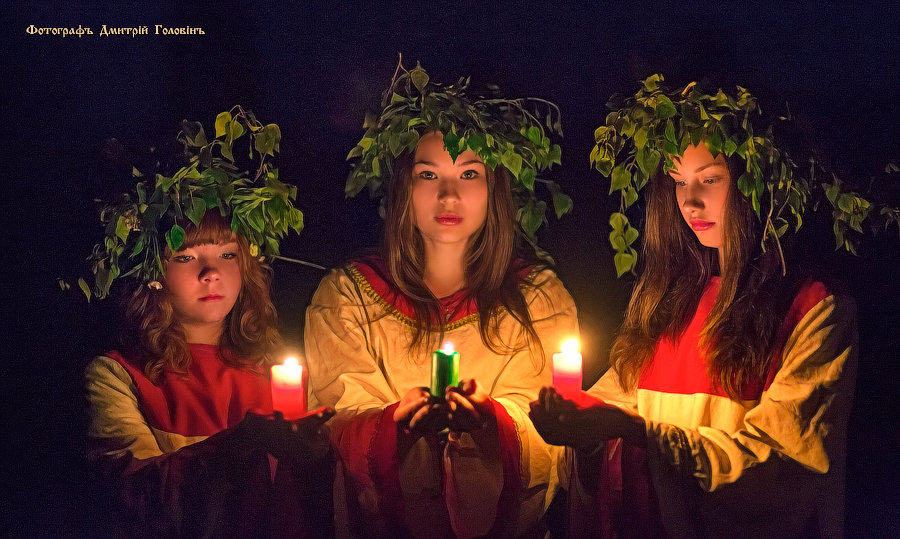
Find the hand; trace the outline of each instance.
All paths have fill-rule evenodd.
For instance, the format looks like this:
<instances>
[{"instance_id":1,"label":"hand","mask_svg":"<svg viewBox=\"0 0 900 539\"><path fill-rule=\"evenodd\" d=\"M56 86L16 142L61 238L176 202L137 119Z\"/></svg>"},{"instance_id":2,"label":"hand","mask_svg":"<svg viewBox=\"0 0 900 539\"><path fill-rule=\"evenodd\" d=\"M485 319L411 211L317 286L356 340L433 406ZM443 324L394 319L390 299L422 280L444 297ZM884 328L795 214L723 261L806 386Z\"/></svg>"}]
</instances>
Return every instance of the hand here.
<instances>
[{"instance_id":1,"label":"hand","mask_svg":"<svg viewBox=\"0 0 900 539\"><path fill-rule=\"evenodd\" d=\"M325 456L329 451L328 439L321 431L322 425L334 415L334 410L323 408L316 412L300 419L291 421L285 420L278 410L270 417L248 412L235 431L254 446L262 448L278 459L308 460L316 460Z\"/></svg>"},{"instance_id":2,"label":"hand","mask_svg":"<svg viewBox=\"0 0 900 539\"><path fill-rule=\"evenodd\" d=\"M451 431L458 432L471 432L482 429L496 420L490 397L476 380L472 379L462 380L457 387L447 387L445 397L449 410L449 426Z\"/></svg>"},{"instance_id":3,"label":"hand","mask_svg":"<svg viewBox=\"0 0 900 539\"><path fill-rule=\"evenodd\" d=\"M529 415L535 427L547 443L554 445L564 445L576 448L593 448L610 439L622 438L631 443L642 445L646 444L645 423L641 417L627 412L615 406L598 402L586 408L579 408L576 403L561 396L551 387L541 388L538 399L531 403Z\"/></svg>"},{"instance_id":4,"label":"hand","mask_svg":"<svg viewBox=\"0 0 900 539\"><path fill-rule=\"evenodd\" d=\"M394 420L404 433L413 435L416 439L428 433L436 433L447 427L447 411L446 404L434 402L427 388L421 387L414 387L407 392L401 400L393 415Z\"/></svg>"}]
</instances>

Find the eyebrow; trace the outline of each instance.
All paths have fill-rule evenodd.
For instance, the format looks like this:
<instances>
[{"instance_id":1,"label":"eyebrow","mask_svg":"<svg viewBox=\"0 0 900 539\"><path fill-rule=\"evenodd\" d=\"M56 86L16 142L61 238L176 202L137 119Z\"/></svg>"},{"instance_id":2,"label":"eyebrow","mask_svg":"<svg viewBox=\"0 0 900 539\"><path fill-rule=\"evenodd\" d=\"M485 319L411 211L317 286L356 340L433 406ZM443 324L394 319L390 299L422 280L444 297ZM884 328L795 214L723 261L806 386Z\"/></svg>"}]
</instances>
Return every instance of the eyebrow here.
<instances>
[{"instance_id":1,"label":"eyebrow","mask_svg":"<svg viewBox=\"0 0 900 539\"><path fill-rule=\"evenodd\" d=\"M714 161L701 166L697 168L694 172L695 174L700 172L708 168L716 166L724 167L727 166L725 163ZM670 168L669 173L671 175L675 175L682 176L675 170Z\"/></svg>"},{"instance_id":2,"label":"eyebrow","mask_svg":"<svg viewBox=\"0 0 900 539\"><path fill-rule=\"evenodd\" d=\"M478 159L475 159L464 162L454 164L457 166L467 166L471 164L484 164L482 160ZM434 163L429 161L423 160L414 161L414 165L422 164L436 167L438 166Z\"/></svg>"}]
</instances>

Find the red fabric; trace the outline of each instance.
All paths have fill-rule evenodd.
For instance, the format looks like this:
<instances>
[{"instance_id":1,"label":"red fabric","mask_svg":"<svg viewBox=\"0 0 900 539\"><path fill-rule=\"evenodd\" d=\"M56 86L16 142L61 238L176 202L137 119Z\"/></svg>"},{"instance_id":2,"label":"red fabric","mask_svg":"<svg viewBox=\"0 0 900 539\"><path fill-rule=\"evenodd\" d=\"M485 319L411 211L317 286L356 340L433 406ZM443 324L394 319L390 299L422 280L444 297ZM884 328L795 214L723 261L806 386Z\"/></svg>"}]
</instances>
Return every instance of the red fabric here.
<instances>
[{"instance_id":1,"label":"red fabric","mask_svg":"<svg viewBox=\"0 0 900 539\"><path fill-rule=\"evenodd\" d=\"M125 358L118 352L107 354L126 369L135 384L141 409L150 426L163 431L188 436L209 436L239 423L249 410L265 416L272 413L271 391L268 377L225 365L219 356L217 345L190 344L192 359L186 375L165 372L158 385L154 385L143 373L143 367Z\"/></svg>"},{"instance_id":2,"label":"red fabric","mask_svg":"<svg viewBox=\"0 0 900 539\"><path fill-rule=\"evenodd\" d=\"M642 373L637 388L667 393L682 394L693 394L700 393L728 397L723 389L709 377L706 357L700 346L700 333L714 304L719 286L719 277L712 277L704 291L694 315L684 333L677 339L665 338L659 342L649 365ZM828 295L823 283L807 282L795 298L782 325L774 355L779 356L784 343L802 317L814 306ZM780 366L779 361L773 361L766 381L760 381L745 388L742 397L746 400L756 400L771 382Z\"/></svg>"},{"instance_id":3,"label":"red fabric","mask_svg":"<svg viewBox=\"0 0 900 539\"><path fill-rule=\"evenodd\" d=\"M241 421L248 410L267 415L272 414L271 397L268 380L263 376L223 365L214 346L191 344L192 360L187 376L165 373L159 386L154 385L144 376L141 368L115 352L108 354L128 371L137 389L138 405L150 427L187 436L208 435L207 439L157 457L137 459L128 452L116 452L127 440L95 439L91 450L110 492L116 493L123 509L119 522L127 536L144 537L185 536L290 537L314 537L331 532L331 496L319 499L332 483L327 478L331 463L315 463L328 469L328 473L310 473L287 461L281 461L273 476L267 452L261 448L242 448L247 441L236 441L233 427Z\"/></svg>"},{"instance_id":4,"label":"red fabric","mask_svg":"<svg viewBox=\"0 0 900 539\"><path fill-rule=\"evenodd\" d=\"M503 484L498 503L496 521L488 535L490 537L510 537L514 535L517 518L518 500L519 493L522 489L522 483L520 471L520 446L515 424L505 408L495 400L491 399L497 426L500 450L500 458L503 471Z\"/></svg>"}]
</instances>

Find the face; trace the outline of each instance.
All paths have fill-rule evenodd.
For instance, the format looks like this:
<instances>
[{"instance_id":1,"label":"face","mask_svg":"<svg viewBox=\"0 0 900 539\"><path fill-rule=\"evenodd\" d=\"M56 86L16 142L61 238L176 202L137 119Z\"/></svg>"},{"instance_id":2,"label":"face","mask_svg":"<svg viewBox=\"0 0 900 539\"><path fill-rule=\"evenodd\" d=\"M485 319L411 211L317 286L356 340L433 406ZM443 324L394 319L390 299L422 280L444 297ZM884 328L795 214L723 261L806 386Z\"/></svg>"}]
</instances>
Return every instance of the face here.
<instances>
[{"instance_id":1,"label":"face","mask_svg":"<svg viewBox=\"0 0 900 539\"><path fill-rule=\"evenodd\" d=\"M241 275L238 255L239 249L237 242L195 245L175 252L164 262L165 276L165 288L172 303L177 320L187 327L221 324L234 305L241 289Z\"/></svg>"},{"instance_id":2,"label":"face","mask_svg":"<svg viewBox=\"0 0 900 539\"><path fill-rule=\"evenodd\" d=\"M486 219L488 202L488 190L485 165L475 152L468 150L458 156L454 164L449 154L444 148L442 134L432 133L421 138L415 153L412 174L412 208L416 226L427 243L466 243L480 230Z\"/></svg>"},{"instance_id":3,"label":"face","mask_svg":"<svg viewBox=\"0 0 900 539\"><path fill-rule=\"evenodd\" d=\"M714 158L704 143L697 146L689 146L680 159L673 159L675 168L669 170L674 186L678 207L684 219L696 235L702 245L714 248L721 248L723 240L723 227L726 203L731 181L730 174L723 153Z\"/></svg>"}]
</instances>

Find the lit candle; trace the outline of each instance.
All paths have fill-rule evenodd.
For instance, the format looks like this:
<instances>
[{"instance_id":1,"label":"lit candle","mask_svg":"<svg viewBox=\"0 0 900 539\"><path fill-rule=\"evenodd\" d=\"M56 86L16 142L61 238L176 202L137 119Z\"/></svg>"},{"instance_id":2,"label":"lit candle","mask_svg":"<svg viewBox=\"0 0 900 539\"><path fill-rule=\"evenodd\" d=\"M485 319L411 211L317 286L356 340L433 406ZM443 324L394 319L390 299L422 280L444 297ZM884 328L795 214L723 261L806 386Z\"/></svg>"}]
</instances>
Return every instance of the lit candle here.
<instances>
[{"instance_id":1,"label":"lit candle","mask_svg":"<svg viewBox=\"0 0 900 539\"><path fill-rule=\"evenodd\" d=\"M454 345L450 342L445 342L441 350L434 351L432 354L432 362L430 392L435 397L442 399L446 386L456 386L459 382L459 353L454 351Z\"/></svg>"},{"instance_id":2,"label":"lit candle","mask_svg":"<svg viewBox=\"0 0 900 539\"><path fill-rule=\"evenodd\" d=\"M563 343L561 353L553 354L552 373L552 382L553 386L559 393L565 397L577 397L580 393L582 389L582 356L578 350L579 344L578 339L569 339Z\"/></svg>"},{"instance_id":3,"label":"lit candle","mask_svg":"<svg viewBox=\"0 0 900 539\"><path fill-rule=\"evenodd\" d=\"M285 419L290 420L300 419L307 410L306 384L303 378L303 368L295 357L287 357L282 365L272 365L271 370L271 386L273 409L282 413Z\"/></svg>"}]
</instances>

